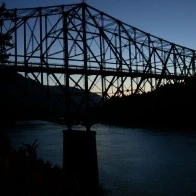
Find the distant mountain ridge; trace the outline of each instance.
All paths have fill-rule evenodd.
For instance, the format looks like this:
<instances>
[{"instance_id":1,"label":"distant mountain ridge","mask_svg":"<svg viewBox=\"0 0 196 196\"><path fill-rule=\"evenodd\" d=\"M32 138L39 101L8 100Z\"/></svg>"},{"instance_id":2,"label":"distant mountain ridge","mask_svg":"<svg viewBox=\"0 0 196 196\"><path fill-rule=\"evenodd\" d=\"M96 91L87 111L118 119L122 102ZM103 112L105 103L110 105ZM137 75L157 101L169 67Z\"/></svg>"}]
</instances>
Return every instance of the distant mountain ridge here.
<instances>
[{"instance_id":1,"label":"distant mountain ridge","mask_svg":"<svg viewBox=\"0 0 196 196\"><path fill-rule=\"evenodd\" d=\"M10 119L14 119L18 120L23 119L51 119L53 120L61 118L67 115L66 110L65 94L62 92L67 90L63 85L62 87L56 86L44 86L34 80L29 78L25 79L22 75L16 72L0 72L0 90L1 94L0 101L1 112L3 117L2 120ZM81 89L70 87L69 91L73 93L71 101L77 104L80 103L82 98L85 92ZM70 113L78 113L78 115L84 113L85 106L84 108L83 104L77 112L75 107L70 105ZM89 95L94 102L97 103L101 100L101 97L94 93L89 93Z\"/></svg>"}]
</instances>

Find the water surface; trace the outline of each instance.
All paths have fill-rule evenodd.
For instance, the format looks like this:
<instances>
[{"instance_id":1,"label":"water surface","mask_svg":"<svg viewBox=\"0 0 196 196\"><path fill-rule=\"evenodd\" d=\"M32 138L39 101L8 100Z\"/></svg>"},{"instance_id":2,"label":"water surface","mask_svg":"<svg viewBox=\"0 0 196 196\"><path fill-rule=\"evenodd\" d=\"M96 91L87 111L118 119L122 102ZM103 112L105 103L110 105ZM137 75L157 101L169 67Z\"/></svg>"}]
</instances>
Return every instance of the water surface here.
<instances>
[{"instance_id":1,"label":"water surface","mask_svg":"<svg viewBox=\"0 0 196 196\"><path fill-rule=\"evenodd\" d=\"M125 128L108 126L100 124L92 126L92 130L96 131L97 135L97 146L100 182L106 189L109 195L114 196L153 196L157 195L182 196L187 196L196 191L196 137L196 133L192 132L162 131ZM38 149L38 157L48 160L54 165L55 164L62 166L63 143L62 130L66 129L66 127L58 124L40 121L28 121L18 123L16 128L8 130L13 144L16 148L22 146L22 143L31 143L36 139L38 139L39 148ZM83 127L74 127L74 129L79 129L84 130Z\"/></svg>"}]
</instances>

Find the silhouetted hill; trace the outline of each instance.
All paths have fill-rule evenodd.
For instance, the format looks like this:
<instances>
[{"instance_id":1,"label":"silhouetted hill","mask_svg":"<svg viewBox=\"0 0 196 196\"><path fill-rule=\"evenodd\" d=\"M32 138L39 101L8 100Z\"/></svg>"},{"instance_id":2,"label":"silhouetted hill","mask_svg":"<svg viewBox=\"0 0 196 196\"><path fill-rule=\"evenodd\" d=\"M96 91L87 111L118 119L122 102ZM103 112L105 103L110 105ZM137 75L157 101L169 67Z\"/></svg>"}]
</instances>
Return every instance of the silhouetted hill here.
<instances>
[{"instance_id":1,"label":"silhouetted hill","mask_svg":"<svg viewBox=\"0 0 196 196\"><path fill-rule=\"evenodd\" d=\"M188 80L184 83L168 84L160 87L154 91L138 95L133 95L122 97L113 97L107 102L103 105L101 114L103 122L107 123L131 127L137 127L172 128L176 129L183 128L181 129L189 128L193 129L196 128L195 121L195 114L196 108L195 104L196 96L196 81L194 78Z\"/></svg>"},{"instance_id":2,"label":"silhouetted hill","mask_svg":"<svg viewBox=\"0 0 196 196\"><path fill-rule=\"evenodd\" d=\"M65 94L62 92L66 90L66 88L62 86L62 88L58 86L43 86L38 82L30 78L25 79L21 74L14 72L6 73L8 72L0 72L0 91L1 95L0 97L1 119L2 123L6 121L10 123L11 121L29 119L47 119L56 120L65 116L66 114ZM84 92L83 90L75 88L70 88L70 92L72 93L72 102L76 103L74 107L70 107L71 113L76 113L76 112L80 115L84 113L84 105L77 111L76 110L78 103L81 103ZM90 93L91 98L95 103L99 102L101 98L96 94Z\"/></svg>"}]
</instances>

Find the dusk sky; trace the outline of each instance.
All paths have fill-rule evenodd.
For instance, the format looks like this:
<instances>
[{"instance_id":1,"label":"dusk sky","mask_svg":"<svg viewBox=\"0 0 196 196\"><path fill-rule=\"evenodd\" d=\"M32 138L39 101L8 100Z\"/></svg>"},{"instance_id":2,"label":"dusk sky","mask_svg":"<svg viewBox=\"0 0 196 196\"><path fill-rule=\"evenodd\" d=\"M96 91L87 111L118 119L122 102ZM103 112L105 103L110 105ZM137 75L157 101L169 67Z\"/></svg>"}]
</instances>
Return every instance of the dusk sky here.
<instances>
[{"instance_id":1,"label":"dusk sky","mask_svg":"<svg viewBox=\"0 0 196 196\"><path fill-rule=\"evenodd\" d=\"M171 42L191 48L196 50L196 0L86 0L86 3L126 23L130 25L138 28L151 34L162 38ZM8 9L17 8L35 7L56 5L81 3L81 0L21 0L5 0L6 5Z\"/></svg>"}]
</instances>

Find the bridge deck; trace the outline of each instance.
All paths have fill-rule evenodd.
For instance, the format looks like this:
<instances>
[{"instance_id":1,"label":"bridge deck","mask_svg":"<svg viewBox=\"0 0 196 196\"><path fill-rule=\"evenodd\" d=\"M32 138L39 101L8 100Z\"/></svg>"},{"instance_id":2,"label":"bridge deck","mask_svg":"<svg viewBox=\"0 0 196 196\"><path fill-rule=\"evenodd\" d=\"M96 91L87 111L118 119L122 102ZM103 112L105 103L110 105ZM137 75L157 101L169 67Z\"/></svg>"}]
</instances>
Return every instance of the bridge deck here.
<instances>
[{"instance_id":1,"label":"bridge deck","mask_svg":"<svg viewBox=\"0 0 196 196\"><path fill-rule=\"evenodd\" d=\"M187 76L183 74L173 75L175 74L165 74L158 70L158 72L154 73L152 71L147 73L145 71L141 70L132 70L124 69L104 68L100 69L99 67L89 67L85 70L83 66L71 65L68 69L63 66L64 65L58 66L60 65L56 66L55 65L47 67L45 65L42 67L34 64L30 66L25 66L23 65L17 66L13 64L9 64L9 66L0 66L0 70L4 71L15 72L20 72L29 73L31 72L46 73L50 74L55 73L64 74L68 73L70 75L78 75L76 74L83 75L94 75L109 76L130 77L135 78L140 77L147 78L151 78L160 79L158 78L173 79L182 80L192 76Z\"/></svg>"}]
</instances>

